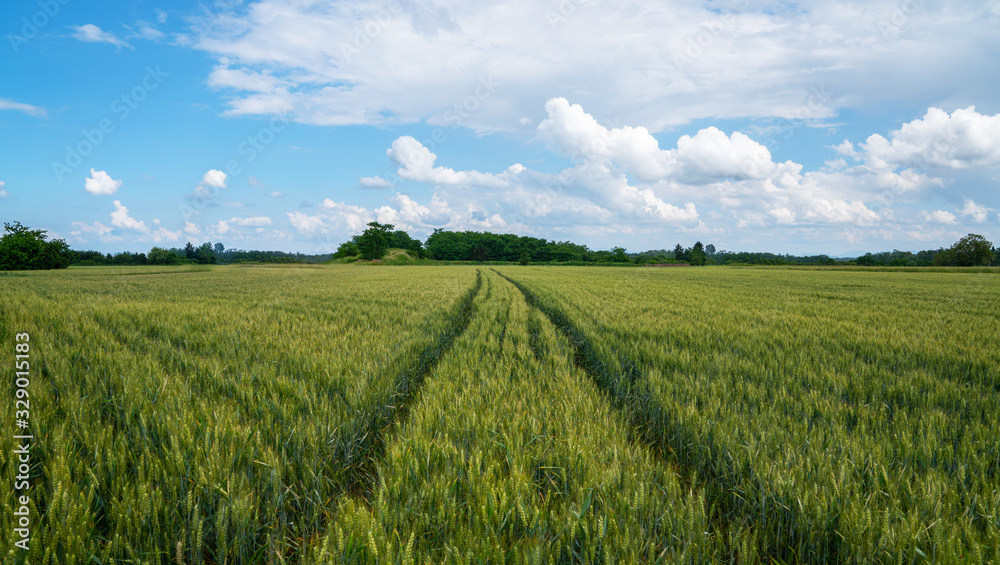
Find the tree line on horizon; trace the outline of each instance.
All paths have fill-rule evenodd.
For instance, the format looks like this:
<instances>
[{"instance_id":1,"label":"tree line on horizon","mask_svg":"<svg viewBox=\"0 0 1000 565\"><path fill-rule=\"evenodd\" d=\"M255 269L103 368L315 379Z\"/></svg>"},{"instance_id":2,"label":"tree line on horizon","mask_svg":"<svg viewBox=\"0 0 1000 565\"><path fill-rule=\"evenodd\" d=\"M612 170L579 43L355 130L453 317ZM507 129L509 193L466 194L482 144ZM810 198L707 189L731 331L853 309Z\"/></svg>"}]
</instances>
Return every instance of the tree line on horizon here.
<instances>
[{"instance_id":1,"label":"tree line on horizon","mask_svg":"<svg viewBox=\"0 0 1000 565\"><path fill-rule=\"evenodd\" d=\"M827 255L796 255L765 252L738 252L719 250L712 244L706 245L699 241L687 249L678 243L671 251L664 249L630 253L620 246L609 250L591 250L587 246L567 241L552 241L534 237L471 231L458 232L435 229L423 245L403 231L394 229L393 225L370 222L366 231L341 244L334 255L335 259L359 258L363 260L379 260L391 248L405 249L419 258L429 258L440 261L546 263L590 263L655 264L683 263L696 266L707 265L794 265L798 264L880 266L984 266L1000 264L1000 251L981 235L969 234L951 247L914 253L895 250L891 252L869 253L854 259L838 260Z\"/></svg>"},{"instance_id":2,"label":"tree line on horizon","mask_svg":"<svg viewBox=\"0 0 1000 565\"><path fill-rule=\"evenodd\" d=\"M436 228L424 243L390 224L371 222L366 230L340 245L334 254L310 254L269 251L228 249L221 243L206 242L198 246L188 242L184 248L153 247L148 253L119 252L115 254L71 249L62 238L47 241L46 230L32 230L17 222L5 223L5 233L0 239L0 271L65 268L69 266L128 265L228 264L239 263L300 263L355 259L380 260L391 248L402 249L415 258L440 261L574 264L663 264L682 263L692 265L796 265L923 266L975 266L1000 265L1000 251L981 235L969 234L950 247L916 252L900 251L868 253L851 260L838 260L826 255L799 255L718 250L713 244L706 245L699 241L687 248L678 243L673 250L662 249L631 253L619 246L608 250L592 250L586 245L519 235L469 231L455 232Z\"/></svg>"},{"instance_id":3,"label":"tree line on horizon","mask_svg":"<svg viewBox=\"0 0 1000 565\"><path fill-rule=\"evenodd\" d=\"M114 265L161 265L206 264L273 263L298 263L323 262L331 259L332 254L322 254L318 255L277 251L267 251L228 249L221 243L206 242L197 247L189 241L184 248L168 248L154 247L147 253L134 253L126 251L115 254L103 253L96 251L70 251L72 265L85 266Z\"/></svg>"}]
</instances>

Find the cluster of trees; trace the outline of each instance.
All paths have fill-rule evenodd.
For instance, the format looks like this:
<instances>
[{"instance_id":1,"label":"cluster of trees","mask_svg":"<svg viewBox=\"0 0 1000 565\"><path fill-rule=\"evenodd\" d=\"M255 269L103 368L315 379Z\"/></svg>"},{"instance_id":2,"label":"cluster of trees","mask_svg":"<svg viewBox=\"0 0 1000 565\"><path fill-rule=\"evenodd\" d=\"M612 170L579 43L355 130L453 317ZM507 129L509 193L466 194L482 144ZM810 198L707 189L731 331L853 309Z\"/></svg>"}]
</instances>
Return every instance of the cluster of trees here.
<instances>
[{"instance_id":1,"label":"cluster of trees","mask_svg":"<svg viewBox=\"0 0 1000 565\"><path fill-rule=\"evenodd\" d=\"M96 251L69 251L70 264L84 266L107 265L159 265L204 264L261 263L291 263L322 262L330 259L332 254L314 255L276 251L267 251L228 249L221 243L206 242L197 247L189 241L184 248L170 248L154 247L147 253L139 253L123 252L115 254L106 254Z\"/></svg>"},{"instance_id":2,"label":"cluster of trees","mask_svg":"<svg viewBox=\"0 0 1000 565\"><path fill-rule=\"evenodd\" d=\"M838 262L827 255L796 256L787 254L782 255L766 252L735 252L716 249L714 244L703 244L699 241L692 246L686 248L679 244L672 250L661 249L629 254L632 261L638 264L657 263L685 263L698 266L703 265L772 265L817 264L832 265Z\"/></svg>"},{"instance_id":3,"label":"cluster of trees","mask_svg":"<svg viewBox=\"0 0 1000 565\"><path fill-rule=\"evenodd\" d=\"M997 265L1000 261L1000 250L993 248L991 243L982 236L970 233L948 249L926 250L915 253L896 250L889 252L869 253L852 260L841 260L839 264L869 266L973 266ZM805 264L834 265L838 264L837 260L825 254L800 256L762 252L745 252L717 251L713 245L702 246L698 242L691 248L684 249L678 244L674 251L663 257L677 259L694 265L707 264L729 265L738 264L761 265L788 265Z\"/></svg>"},{"instance_id":4,"label":"cluster of trees","mask_svg":"<svg viewBox=\"0 0 1000 565\"><path fill-rule=\"evenodd\" d=\"M979 234L969 234L947 249L925 250L915 253L904 251L895 250L891 252L869 253L855 259L852 263L865 266L978 266L1000 265L1000 249L992 247L992 243Z\"/></svg>"},{"instance_id":5,"label":"cluster of trees","mask_svg":"<svg viewBox=\"0 0 1000 565\"><path fill-rule=\"evenodd\" d=\"M318 263L328 261L332 258L332 254L312 254L294 253L279 251L269 251L241 250L238 249L234 250L227 250L224 254L218 255L220 263L226 264L233 263Z\"/></svg>"},{"instance_id":6,"label":"cluster of trees","mask_svg":"<svg viewBox=\"0 0 1000 565\"><path fill-rule=\"evenodd\" d=\"M427 238L426 247L434 259L450 261L494 261L527 263L532 262L571 262L626 263L631 262L623 248L617 247L609 251L593 251L586 246L567 241L550 241L534 237L469 231L455 232L437 229Z\"/></svg>"},{"instance_id":7,"label":"cluster of trees","mask_svg":"<svg viewBox=\"0 0 1000 565\"><path fill-rule=\"evenodd\" d=\"M890 252L868 253L855 259L853 263L857 265L866 266L932 266L935 255L945 251L942 249L936 250L926 250L915 253L904 251L894 250Z\"/></svg>"},{"instance_id":8,"label":"cluster of trees","mask_svg":"<svg viewBox=\"0 0 1000 565\"><path fill-rule=\"evenodd\" d=\"M414 239L404 231L398 230L393 231L394 225L375 222L370 222L364 232L341 244L333 255L334 259L349 257L359 257L366 260L374 260L381 259L390 248L404 249L421 258L429 258L428 254L419 240Z\"/></svg>"},{"instance_id":9,"label":"cluster of trees","mask_svg":"<svg viewBox=\"0 0 1000 565\"><path fill-rule=\"evenodd\" d=\"M46 230L31 230L16 222L5 224L5 234L0 239L0 270L50 269L78 265L150 265L238 263L287 263L318 262L347 257L359 257L366 260L381 259L390 248L405 249L416 257L450 261L502 262L619 263L643 264L681 262L693 265L720 264L769 264L773 265L806 264L832 265L838 262L827 255L794 256L760 252L742 252L718 251L714 245L697 242L687 249L678 243L671 252L664 249L628 254L622 246L609 250L591 250L586 246L567 241L551 241L534 237L471 231L457 232L435 229L424 244L393 225L370 222L365 231L340 245L336 253L316 255L275 251L252 251L228 249L221 243L206 242L197 247L189 241L184 248L153 247L148 254L123 252L112 255L93 251L71 251L64 240L46 241ZM1000 265L1000 251L981 235L969 234L947 249L927 250L915 253L903 251L872 253L841 263L868 266L975 266Z\"/></svg>"},{"instance_id":10,"label":"cluster of trees","mask_svg":"<svg viewBox=\"0 0 1000 565\"><path fill-rule=\"evenodd\" d=\"M32 230L22 225L18 222L4 223L5 233L0 239L0 270L32 270L66 268L70 265L70 249L64 240L58 239L47 241L46 230Z\"/></svg>"},{"instance_id":11,"label":"cluster of trees","mask_svg":"<svg viewBox=\"0 0 1000 565\"><path fill-rule=\"evenodd\" d=\"M147 264L147 255L143 253L122 252L115 254L105 254L101 252L90 250L82 251L74 250L70 250L70 264L80 266L113 265L143 265Z\"/></svg>"},{"instance_id":12,"label":"cluster of trees","mask_svg":"<svg viewBox=\"0 0 1000 565\"><path fill-rule=\"evenodd\" d=\"M977 234L969 234L958 241L950 248L937 253L933 260L934 265L951 266L982 266L995 265L1000 259L997 249L993 247L991 243L982 236Z\"/></svg>"},{"instance_id":13,"label":"cluster of trees","mask_svg":"<svg viewBox=\"0 0 1000 565\"><path fill-rule=\"evenodd\" d=\"M115 254L106 254L96 251L71 251L71 264L82 266L113 265L171 265L197 263L204 264L214 264L219 262L215 252L223 244L216 244L214 249L210 242L197 247L189 242L185 248L177 248L167 249L159 247L153 247L148 254L140 253L134 253L126 251Z\"/></svg>"},{"instance_id":14,"label":"cluster of trees","mask_svg":"<svg viewBox=\"0 0 1000 565\"><path fill-rule=\"evenodd\" d=\"M789 254L778 254L766 252L742 252L720 251L709 256L709 262L713 264L728 265L834 265L838 262L826 254L798 256Z\"/></svg>"},{"instance_id":15,"label":"cluster of trees","mask_svg":"<svg viewBox=\"0 0 1000 565\"><path fill-rule=\"evenodd\" d=\"M358 257L367 260L381 259L390 248L405 249L420 258L431 258L444 261L509 262L616 262L627 263L631 261L623 248L617 247L610 251L594 251L585 246L566 241L559 242L526 236L467 231L455 232L436 229L423 244L401 230L394 230L394 225L371 222L363 233L340 245L333 258Z\"/></svg>"},{"instance_id":16,"label":"cluster of trees","mask_svg":"<svg viewBox=\"0 0 1000 565\"><path fill-rule=\"evenodd\" d=\"M621 246L608 251L596 251L569 241L550 241L534 237L471 231L456 232L436 229L423 245L404 231L394 229L394 225L371 222L366 230L340 246L333 258L352 257L373 260L382 258L390 247L405 249L420 257L448 261L504 262L623 263L647 264L654 263L685 263L697 266L710 264L793 265L798 264L835 265L839 262L826 254L801 256L763 252L735 252L719 250L712 244L706 245L699 241L687 249L678 243L672 251L662 249L629 254ZM1000 256L982 236L970 234L949 249L929 250L916 253L898 251L869 254L840 264L907 266L953 265L960 266L996 264Z\"/></svg>"},{"instance_id":17,"label":"cluster of trees","mask_svg":"<svg viewBox=\"0 0 1000 565\"><path fill-rule=\"evenodd\" d=\"M640 264L645 263L660 263L681 262L693 265L780 265L811 264L832 265L838 262L827 255L816 255L798 256L787 254L778 254L766 252L738 252L719 250L712 244L703 244L699 241L687 249L678 243L672 251L661 249L629 254L633 261Z\"/></svg>"},{"instance_id":18,"label":"cluster of trees","mask_svg":"<svg viewBox=\"0 0 1000 565\"><path fill-rule=\"evenodd\" d=\"M688 263L692 265L699 266L705 265L708 261L709 254L714 255L716 250L714 245L710 244L705 247L699 240L694 246L685 249L679 244L676 245L674 251L674 258L679 261Z\"/></svg>"}]
</instances>

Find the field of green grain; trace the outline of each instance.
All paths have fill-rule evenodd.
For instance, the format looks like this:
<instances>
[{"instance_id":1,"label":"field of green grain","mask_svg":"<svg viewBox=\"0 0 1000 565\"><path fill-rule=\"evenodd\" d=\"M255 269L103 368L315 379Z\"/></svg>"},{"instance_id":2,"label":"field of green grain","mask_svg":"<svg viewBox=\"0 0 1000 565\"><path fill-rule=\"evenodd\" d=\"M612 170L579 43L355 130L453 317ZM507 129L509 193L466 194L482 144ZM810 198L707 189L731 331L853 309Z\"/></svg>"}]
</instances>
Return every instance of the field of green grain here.
<instances>
[{"instance_id":1,"label":"field of green grain","mask_svg":"<svg viewBox=\"0 0 1000 565\"><path fill-rule=\"evenodd\" d=\"M715 268L681 269L485 266L335 266L168 268L74 268L58 272L0 273L0 355L13 367L15 332L31 334L32 536L29 553L13 547L15 450L13 371L0 410L0 488L10 501L0 505L0 561L12 563L898 563L1000 562L1000 273L986 271L903 272Z\"/></svg>"}]
</instances>

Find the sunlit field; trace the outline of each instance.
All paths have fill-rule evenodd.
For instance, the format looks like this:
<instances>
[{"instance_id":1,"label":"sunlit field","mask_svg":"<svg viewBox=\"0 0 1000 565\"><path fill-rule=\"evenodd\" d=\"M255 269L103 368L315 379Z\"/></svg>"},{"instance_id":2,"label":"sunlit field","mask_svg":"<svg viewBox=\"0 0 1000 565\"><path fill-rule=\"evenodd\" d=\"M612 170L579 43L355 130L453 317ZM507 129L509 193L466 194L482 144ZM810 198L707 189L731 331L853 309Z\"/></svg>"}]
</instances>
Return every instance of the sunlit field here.
<instances>
[{"instance_id":1,"label":"sunlit field","mask_svg":"<svg viewBox=\"0 0 1000 565\"><path fill-rule=\"evenodd\" d=\"M0 344L13 362L16 333L30 333L31 549L24 559L7 532L0 539L2 561L40 563L935 563L1000 561L1000 274L989 270L940 272L803 269L311 265L283 266L73 268L56 272L0 273ZM18 440L0 435L0 486L13 500ZM3 525L15 523L14 504L0 505ZM15 404L8 399L0 418L15 422Z\"/></svg>"}]
</instances>

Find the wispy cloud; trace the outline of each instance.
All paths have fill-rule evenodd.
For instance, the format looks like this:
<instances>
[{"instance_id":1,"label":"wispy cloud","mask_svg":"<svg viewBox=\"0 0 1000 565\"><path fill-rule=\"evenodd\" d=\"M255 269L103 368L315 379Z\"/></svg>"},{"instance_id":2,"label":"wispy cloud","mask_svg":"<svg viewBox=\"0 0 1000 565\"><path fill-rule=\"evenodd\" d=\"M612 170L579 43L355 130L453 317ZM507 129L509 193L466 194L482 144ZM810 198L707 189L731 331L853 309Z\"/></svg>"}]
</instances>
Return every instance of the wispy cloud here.
<instances>
[{"instance_id":1,"label":"wispy cloud","mask_svg":"<svg viewBox=\"0 0 1000 565\"><path fill-rule=\"evenodd\" d=\"M153 24L144 20L136 20L133 31L131 36L137 38L153 41L157 41L162 40L166 35Z\"/></svg>"},{"instance_id":2,"label":"wispy cloud","mask_svg":"<svg viewBox=\"0 0 1000 565\"><path fill-rule=\"evenodd\" d=\"M86 24L72 27L75 31L73 37L78 40L86 42L101 43L107 43L113 45L120 50L122 47L133 48L130 44L110 32L105 31L93 24Z\"/></svg>"},{"instance_id":3,"label":"wispy cloud","mask_svg":"<svg viewBox=\"0 0 1000 565\"><path fill-rule=\"evenodd\" d=\"M43 118L47 118L48 114L46 108L18 102L12 100L0 98L0 110L11 110L21 112L33 117Z\"/></svg>"},{"instance_id":4,"label":"wispy cloud","mask_svg":"<svg viewBox=\"0 0 1000 565\"><path fill-rule=\"evenodd\" d=\"M362 177L359 181L359 185L361 188L374 189L380 189L391 188L394 186L392 182L379 176L373 176L371 177Z\"/></svg>"}]
</instances>

